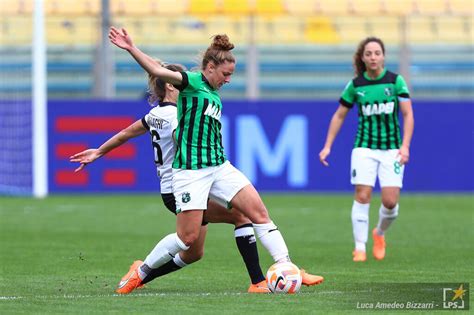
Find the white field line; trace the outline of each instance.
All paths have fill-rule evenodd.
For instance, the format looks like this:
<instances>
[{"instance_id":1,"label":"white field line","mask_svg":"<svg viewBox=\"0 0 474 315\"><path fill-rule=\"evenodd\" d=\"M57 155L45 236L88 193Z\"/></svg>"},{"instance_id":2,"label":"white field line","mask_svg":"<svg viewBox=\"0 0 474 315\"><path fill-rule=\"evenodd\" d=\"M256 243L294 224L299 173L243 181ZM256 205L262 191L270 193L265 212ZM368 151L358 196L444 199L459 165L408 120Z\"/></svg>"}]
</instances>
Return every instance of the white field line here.
<instances>
[{"instance_id":1,"label":"white field line","mask_svg":"<svg viewBox=\"0 0 474 315\"><path fill-rule=\"evenodd\" d=\"M93 299L100 298L124 298L147 297L194 297L217 296L244 296L248 294L243 292L223 292L219 293L135 293L127 295L113 294L84 295L71 295L67 294L61 295L43 295L21 296L0 296L0 302L6 301L23 300L58 300L62 299L67 300ZM303 293L301 292L297 295L314 295L315 293L318 295L329 295L342 294L347 293L342 291L318 291L314 292Z\"/></svg>"}]
</instances>

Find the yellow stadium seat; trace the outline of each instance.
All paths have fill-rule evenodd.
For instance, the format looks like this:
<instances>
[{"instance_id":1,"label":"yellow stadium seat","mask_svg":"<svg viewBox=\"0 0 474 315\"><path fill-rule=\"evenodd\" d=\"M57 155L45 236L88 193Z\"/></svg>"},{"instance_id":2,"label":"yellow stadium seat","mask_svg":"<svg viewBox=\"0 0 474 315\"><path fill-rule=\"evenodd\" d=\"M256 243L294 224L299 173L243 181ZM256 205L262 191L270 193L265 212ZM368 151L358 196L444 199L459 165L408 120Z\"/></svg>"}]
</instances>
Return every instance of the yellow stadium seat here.
<instances>
[{"instance_id":1,"label":"yellow stadium seat","mask_svg":"<svg viewBox=\"0 0 474 315\"><path fill-rule=\"evenodd\" d=\"M290 16L260 16L256 19L255 28L255 39L257 43L264 44L286 44L303 43L305 39L304 36L304 28L305 24L303 20Z\"/></svg>"},{"instance_id":2,"label":"yellow stadium seat","mask_svg":"<svg viewBox=\"0 0 474 315\"><path fill-rule=\"evenodd\" d=\"M282 0L255 0L255 11L257 15L261 15L265 16L272 15L280 15L286 13L285 10Z\"/></svg>"},{"instance_id":3,"label":"yellow stadium seat","mask_svg":"<svg viewBox=\"0 0 474 315\"><path fill-rule=\"evenodd\" d=\"M13 14L13 15L24 14L30 14L33 12L34 4L34 0L0 0L0 16L8 15Z\"/></svg>"},{"instance_id":4,"label":"yellow stadium seat","mask_svg":"<svg viewBox=\"0 0 474 315\"><path fill-rule=\"evenodd\" d=\"M13 14L18 14L22 13L19 10L19 4L17 0L2 0L4 1L0 1L0 16L8 15Z\"/></svg>"},{"instance_id":5,"label":"yellow stadium seat","mask_svg":"<svg viewBox=\"0 0 474 315\"><path fill-rule=\"evenodd\" d=\"M143 45L148 45L158 43L167 43L169 39L168 33L173 30L174 24L171 20L173 18L158 19L154 16L147 16L139 19L141 23L135 22L135 28L141 27L141 34L140 43Z\"/></svg>"},{"instance_id":6,"label":"yellow stadium seat","mask_svg":"<svg viewBox=\"0 0 474 315\"><path fill-rule=\"evenodd\" d=\"M19 15L18 14L14 15L2 16L2 19L0 31L0 44L5 45L14 45L31 44L33 34L31 17L26 15Z\"/></svg>"},{"instance_id":7,"label":"yellow stadium seat","mask_svg":"<svg viewBox=\"0 0 474 315\"><path fill-rule=\"evenodd\" d=\"M410 14L414 12L414 5L413 1L417 1L415 0L383 0L382 4L384 13L391 14L401 15L405 15Z\"/></svg>"},{"instance_id":8,"label":"yellow stadium seat","mask_svg":"<svg viewBox=\"0 0 474 315\"><path fill-rule=\"evenodd\" d=\"M102 11L101 4L101 0L45 0L44 5L45 13L48 15L62 15L66 14L73 15L97 15ZM110 0L110 6L111 12L118 6L117 3L121 0Z\"/></svg>"},{"instance_id":9,"label":"yellow stadium seat","mask_svg":"<svg viewBox=\"0 0 474 315\"><path fill-rule=\"evenodd\" d=\"M435 19L438 40L441 42L450 43L458 43L473 44L472 29L472 18L467 17L455 16L437 16Z\"/></svg>"},{"instance_id":10,"label":"yellow stadium seat","mask_svg":"<svg viewBox=\"0 0 474 315\"><path fill-rule=\"evenodd\" d=\"M412 16L407 19L407 38L409 42L413 44L417 44L430 43L436 41L436 35L432 17L426 16Z\"/></svg>"},{"instance_id":11,"label":"yellow stadium seat","mask_svg":"<svg viewBox=\"0 0 474 315\"><path fill-rule=\"evenodd\" d=\"M133 16L121 15L113 17L113 25L119 28L125 28L136 44L141 45L146 45L158 43L165 43L169 40L168 31L168 22L169 18L162 18L158 19L154 16L150 15L144 16Z\"/></svg>"},{"instance_id":12,"label":"yellow stadium seat","mask_svg":"<svg viewBox=\"0 0 474 315\"><path fill-rule=\"evenodd\" d=\"M297 43L305 43L305 35L304 31L306 26L305 20L298 17L291 16L287 15L282 16L274 17L272 21L276 36L275 37L281 39L282 43L290 43L288 44Z\"/></svg>"},{"instance_id":13,"label":"yellow stadium seat","mask_svg":"<svg viewBox=\"0 0 474 315\"><path fill-rule=\"evenodd\" d=\"M313 16L305 19L306 28L304 32L306 41L313 43L318 43L331 44L340 42L340 38L333 22L329 17L325 16Z\"/></svg>"},{"instance_id":14,"label":"yellow stadium seat","mask_svg":"<svg viewBox=\"0 0 474 315\"><path fill-rule=\"evenodd\" d=\"M394 44L399 45L402 38L401 29L401 18L397 16L368 16L367 19L368 24L371 34L382 39L386 44Z\"/></svg>"},{"instance_id":15,"label":"yellow stadium seat","mask_svg":"<svg viewBox=\"0 0 474 315\"><path fill-rule=\"evenodd\" d=\"M332 0L318 0L317 5L316 12L322 14L334 14L339 15L351 13L349 11L350 8L349 4L350 0L340 0L336 1Z\"/></svg>"},{"instance_id":16,"label":"yellow stadium seat","mask_svg":"<svg viewBox=\"0 0 474 315\"><path fill-rule=\"evenodd\" d=\"M253 33L255 42L259 44L268 44L273 43L273 41L277 39L277 35L274 31L272 23L271 24L272 19L268 17L260 16L255 19L254 27L253 31L250 31Z\"/></svg>"},{"instance_id":17,"label":"yellow stadium seat","mask_svg":"<svg viewBox=\"0 0 474 315\"><path fill-rule=\"evenodd\" d=\"M201 15L216 14L219 12L219 8L217 2L217 0L189 0L189 13L193 15Z\"/></svg>"},{"instance_id":18,"label":"yellow stadium seat","mask_svg":"<svg viewBox=\"0 0 474 315\"><path fill-rule=\"evenodd\" d=\"M414 1L416 12L416 13L423 14L441 14L447 12L447 5L446 0L417 0L415 1Z\"/></svg>"},{"instance_id":19,"label":"yellow stadium seat","mask_svg":"<svg viewBox=\"0 0 474 315\"><path fill-rule=\"evenodd\" d=\"M120 0L110 0L109 3L109 9L111 14L115 16L116 15L124 15L126 14L126 10L124 1Z\"/></svg>"},{"instance_id":20,"label":"yellow stadium seat","mask_svg":"<svg viewBox=\"0 0 474 315\"><path fill-rule=\"evenodd\" d=\"M121 18L116 20L129 24L134 23L135 27L133 33L141 32L146 35L137 36L130 33L137 44L153 44L157 43L176 44L195 44L206 45L210 43L211 36L218 34L227 34L233 44L247 43L247 22L242 22L247 17L233 17L223 15L219 16L213 16L205 17L203 16L195 17L188 16L180 17L175 16L158 18L154 17L149 17L131 22ZM143 28L140 30L135 28Z\"/></svg>"},{"instance_id":21,"label":"yellow stadium seat","mask_svg":"<svg viewBox=\"0 0 474 315\"><path fill-rule=\"evenodd\" d=\"M110 0L110 12L115 15L115 14L128 15L147 15L152 14L152 4L151 0L136 0L132 1L122 0Z\"/></svg>"},{"instance_id":22,"label":"yellow stadium seat","mask_svg":"<svg viewBox=\"0 0 474 315\"><path fill-rule=\"evenodd\" d=\"M98 18L88 16L76 17L72 17L68 15L57 15L51 16L46 20L46 36L48 44L79 45L85 45L83 44L91 45L95 44L99 38L99 31L100 27Z\"/></svg>"},{"instance_id":23,"label":"yellow stadium seat","mask_svg":"<svg viewBox=\"0 0 474 315\"><path fill-rule=\"evenodd\" d=\"M47 15L51 15L60 14L60 15L67 14L77 14L75 15L83 14L85 10L85 5L83 1L79 0L75 1L76 0L45 0L44 3L44 10Z\"/></svg>"},{"instance_id":24,"label":"yellow stadium seat","mask_svg":"<svg viewBox=\"0 0 474 315\"><path fill-rule=\"evenodd\" d=\"M352 13L363 15L367 15L380 14L383 12L383 5L381 0L351 0L349 4L350 5L349 10Z\"/></svg>"},{"instance_id":25,"label":"yellow stadium seat","mask_svg":"<svg viewBox=\"0 0 474 315\"><path fill-rule=\"evenodd\" d=\"M171 23L172 27L168 27L168 34L164 35L167 37L167 43L174 43L197 44L208 43L211 35L208 31L208 26L205 22L198 18L189 16L180 17L172 18Z\"/></svg>"},{"instance_id":26,"label":"yellow stadium seat","mask_svg":"<svg viewBox=\"0 0 474 315\"><path fill-rule=\"evenodd\" d=\"M467 14L472 16L474 13L474 4L473 0L448 0L448 7L450 12L456 14Z\"/></svg>"},{"instance_id":27,"label":"yellow stadium seat","mask_svg":"<svg viewBox=\"0 0 474 315\"><path fill-rule=\"evenodd\" d=\"M335 24L336 29L341 42L348 43L357 43L361 41L365 37L373 35L371 31L368 28L367 20L365 17L347 16L338 16L334 18Z\"/></svg>"},{"instance_id":28,"label":"yellow stadium seat","mask_svg":"<svg viewBox=\"0 0 474 315\"><path fill-rule=\"evenodd\" d=\"M229 36L231 43L238 44L247 43L249 38L249 18L244 16L215 15L209 18L206 22L209 36L220 33L221 34L226 34Z\"/></svg>"},{"instance_id":29,"label":"yellow stadium seat","mask_svg":"<svg viewBox=\"0 0 474 315\"><path fill-rule=\"evenodd\" d=\"M160 14L164 14L177 15L186 14L188 10L188 5L187 1L169 0L153 0L151 1L152 11ZM160 17L155 17L158 18Z\"/></svg>"},{"instance_id":30,"label":"yellow stadium seat","mask_svg":"<svg viewBox=\"0 0 474 315\"><path fill-rule=\"evenodd\" d=\"M317 0L286 0L285 2L285 6L288 13L292 15L301 15L305 16L312 15L316 12L317 4Z\"/></svg>"},{"instance_id":31,"label":"yellow stadium seat","mask_svg":"<svg viewBox=\"0 0 474 315\"><path fill-rule=\"evenodd\" d=\"M254 12L250 5L248 0L221 0L222 2L222 11L224 14L233 15L246 15Z\"/></svg>"},{"instance_id":32,"label":"yellow stadium seat","mask_svg":"<svg viewBox=\"0 0 474 315\"><path fill-rule=\"evenodd\" d=\"M100 13L102 8L101 7L101 1L93 0L85 0L85 13L95 15Z\"/></svg>"}]
</instances>

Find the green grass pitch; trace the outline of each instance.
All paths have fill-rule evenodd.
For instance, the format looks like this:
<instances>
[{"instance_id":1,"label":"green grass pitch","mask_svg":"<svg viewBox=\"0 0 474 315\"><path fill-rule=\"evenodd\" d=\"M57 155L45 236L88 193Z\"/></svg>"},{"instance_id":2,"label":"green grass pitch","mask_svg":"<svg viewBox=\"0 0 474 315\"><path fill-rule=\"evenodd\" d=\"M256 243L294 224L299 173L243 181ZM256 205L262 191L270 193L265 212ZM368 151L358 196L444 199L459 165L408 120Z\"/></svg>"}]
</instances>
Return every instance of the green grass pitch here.
<instances>
[{"instance_id":1,"label":"green grass pitch","mask_svg":"<svg viewBox=\"0 0 474 315\"><path fill-rule=\"evenodd\" d=\"M273 219L285 237L293 262L310 272L323 275L326 282L316 287L303 287L298 295L253 295L245 293L250 281L234 241L232 225L210 224L203 260L180 271L155 280L144 289L125 296L114 295L114 288L133 260L143 258L163 236L175 230L175 218L164 207L158 195L90 195L54 196L41 200L6 197L0 197L0 255L1 259L0 314L23 313L73 313L234 314L304 314L322 312L352 313L357 311L354 300L358 295L369 294L372 283L410 283L473 282L473 221L474 199L473 195L423 194L402 194L399 217L387 234L387 255L385 261L375 261L370 254L366 263L353 263L350 256L353 246L350 216L352 196L348 194L321 195L317 194L265 194L263 198ZM380 199L375 195L370 212L370 228L376 224ZM271 258L259 243L259 251L263 272L272 264ZM369 254L373 241L369 238Z\"/></svg>"}]
</instances>

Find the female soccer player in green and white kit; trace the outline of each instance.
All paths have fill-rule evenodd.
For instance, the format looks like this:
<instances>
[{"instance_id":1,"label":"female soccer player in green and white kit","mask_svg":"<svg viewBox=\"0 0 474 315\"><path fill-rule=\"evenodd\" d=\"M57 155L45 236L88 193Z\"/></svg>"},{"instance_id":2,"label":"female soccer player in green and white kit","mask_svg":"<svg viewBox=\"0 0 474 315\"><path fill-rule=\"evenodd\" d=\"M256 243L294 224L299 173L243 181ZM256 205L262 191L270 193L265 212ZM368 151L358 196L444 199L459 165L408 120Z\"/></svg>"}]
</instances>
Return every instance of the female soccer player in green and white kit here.
<instances>
[{"instance_id":1,"label":"female soccer player in green and white kit","mask_svg":"<svg viewBox=\"0 0 474 315\"><path fill-rule=\"evenodd\" d=\"M176 149L173 137L173 133L177 125L177 111L176 104L179 92L173 85L166 83L158 78L150 77L148 82L150 95L148 102L152 105L159 104L153 107L148 114L109 139L97 149L89 149L75 154L70 158L71 162L77 162L82 164L75 171L80 171L87 165L133 138L149 133L151 137L154 150L154 158L160 183L161 195L166 208L176 215L176 204L172 189L172 169L171 165L174 158ZM167 263L157 268L150 268L154 263L155 250L150 251L144 262L137 259L131 266L131 273L135 270L137 266L147 271L147 277L143 279L142 284L147 283L156 278L178 270L201 259L204 252L204 244L207 231L207 223L229 223L235 226L234 234L239 251L244 261L252 283L246 292L253 293L270 293L259 263L259 259L254 232L251 221L240 212L234 209L230 211L216 200L210 199L202 223L198 240L186 251L179 252ZM184 66L173 64L169 64L164 67L173 71L184 71ZM116 293L129 293L119 287Z\"/></svg>"},{"instance_id":2,"label":"female soccer player in green and white kit","mask_svg":"<svg viewBox=\"0 0 474 315\"><path fill-rule=\"evenodd\" d=\"M405 165L409 159L409 149L414 127L414 120L412 106L407 86L402 76L391 72L384 68L385 48L381 39L374 37L370 37L365 39L360 43L354 56L354 64L356 77L349 82L344 90L340 99L340 105L331 120L325 144L319 155L320 160L324 165L328 166L327 158L330 153L332 145L349 111L356 103L359 117L356 139L351 159L351 182L355 187L355 198L352 208L352 219L355 248L353 252L353 260L357 262L366 261L366 246L369 228L369 209L372 191L378 176L381 189L382 203L379 210L379 222L372 232L374 242L373 247L373 255L378 260L382 260L385 256L385 232L398 215L399 209L398 203ZM403 138L401 138L398 114L400 110L403 117Z\"/></svg>"},{"instance_id":3,"label":"female soccer player in green and white kit","mask_svg":"<svg viewBox=\"0 0 474 315\"><path fill-rule=\"evenodd\" d=\"M247 178L227 161L222 144L221 123L222 104L218 91L224 84L229 83L235 68L235 59L231 51L234 47L226 35L215 35L213 41L204 54L200 72L173 72L159 65L135 46L125 30L119 30L112 27L109 33L109 38L112 43L128 52L149 74L175 86L180 90L178 101L178 125L176 131L177 149L173 164L173 192L176 200L177 216L177 231L164 237L155 248L156 254L153 269L165 264L180 251L185 251L199 239L200 228L210 195L229 203L250 219L257 236L276 262L290 261L288 250L280 232L269 216L268 212L259 195ZM137 267L123 283L122 291L130 292L137 288L147 276L147 271ZM322 277L309 274L302 271L303 284L314 285L323 282Z\"/></svg>"}]
</instances>

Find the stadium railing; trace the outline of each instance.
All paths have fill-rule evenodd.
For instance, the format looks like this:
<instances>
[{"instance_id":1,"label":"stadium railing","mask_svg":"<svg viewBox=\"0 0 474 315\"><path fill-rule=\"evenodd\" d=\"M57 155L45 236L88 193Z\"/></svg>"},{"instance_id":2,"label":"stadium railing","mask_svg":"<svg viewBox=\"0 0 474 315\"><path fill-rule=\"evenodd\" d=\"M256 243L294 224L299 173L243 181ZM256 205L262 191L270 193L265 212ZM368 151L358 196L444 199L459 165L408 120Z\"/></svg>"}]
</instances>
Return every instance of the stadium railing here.
<instances>
[{"instance_id":1,"label":"stadium railing","mask_svg":"<svg viewBox=\"0 0 474 315\"><path fill-rule=\"evenodd\" d=\"M396 68L398 64L398 49L401 45L405 32L411 60L410 77L413 88L422 97L446 93L455 97L472 96L472 54L473 50L472 1L458 0L401 0L397 1L375 0L347 0L343 1L323 0L262 0L258 1L212 0L171 1L167 0L139 0L135 1L111 0L111 11L114 25L127 27L140 47L154 46L167 47L170 53L148 48L152 54L168 60L189 64L209 40L209 34L218 30L229 34L238 47L238 67L233 84L223 90L224 97L245 97L245 50L250 32L249 21L253 16L259 53L262 97L326 97L338 92L352 72L350 63L355 44L366 35L379 34L390 48L388 59ZM100 0L45 0L48 48L48 79L49 97L92 97L94 51L99 38ZM1 52L0 70L5 78L30 66L30 53L17 52L18 48L31 42L31 28L21 26L31 22L32 0L2 0L0 38ZM138 67L132 67L129 58L117 56L117 97L134 97L142 92L135 90L143 85L144 76ZM6 95L13 87L26 93L30 90L30 79L26 76L17 75L0 87L0 95ZM451 45L452 55L445 51L447 44ZM325 91L302 93L308 89ZM447 76L453 79L445 83Z\"/></svg>"},{"instance_id":2,"label":"stadium railing","mask_svg":"<svg viewBox=\"0 0 474 315\"><path fill-rule=\"evenodd\" d=\"M289 97L294 98L336 98L352 74L351 59L354 47L347 46L307 47L286 47L262 46L259 50L261 58L259 68L261 77L260 84L261 96L265 98ZM410 75L414 95L419 98L441 97L446 98L465 98L474 96L474 83L471 78L474 71L474 63L472 56L474 50L472 46L453 46L447 47L426 45L424 46L411 46L411 58ZM67 58L64 52L65 47L50 48L48 66L48 90L50 98L86 98L91 97L94 83L92 74L94 53L91 47L69 48ZM142 70L126 55L116 52L116 82L117 98L139 98L145 88L146 77ZM182 47L171 45L157 48L148 46L144 47L145 51L152 55L160 56L164 59L182 63L191 68L196 65L190 61L199 49L195 46ZM235 76L232 83L224 88L222 92L224 97L241 98L245 97L245 47L239 47L236 51L238 62ZM0 51L0 71L4 73L14 72L18 73L22 69L28 72L31 66L29 61L30 53L28 49L15 50L14 59L8 60L7 55L12 56L12 51L8 52L3 47ZM21 75L0 86L0 95L7 97L8 91L13 90L29 93L31 86L30 79L23 80ZM399 64L397 47L388 47L390 57L387 66L391 69L397 69ZM289 54L293 55L291 61L286 58ZM454 60L452 51L457 51Z\"/></svg>"}]
</instances>

